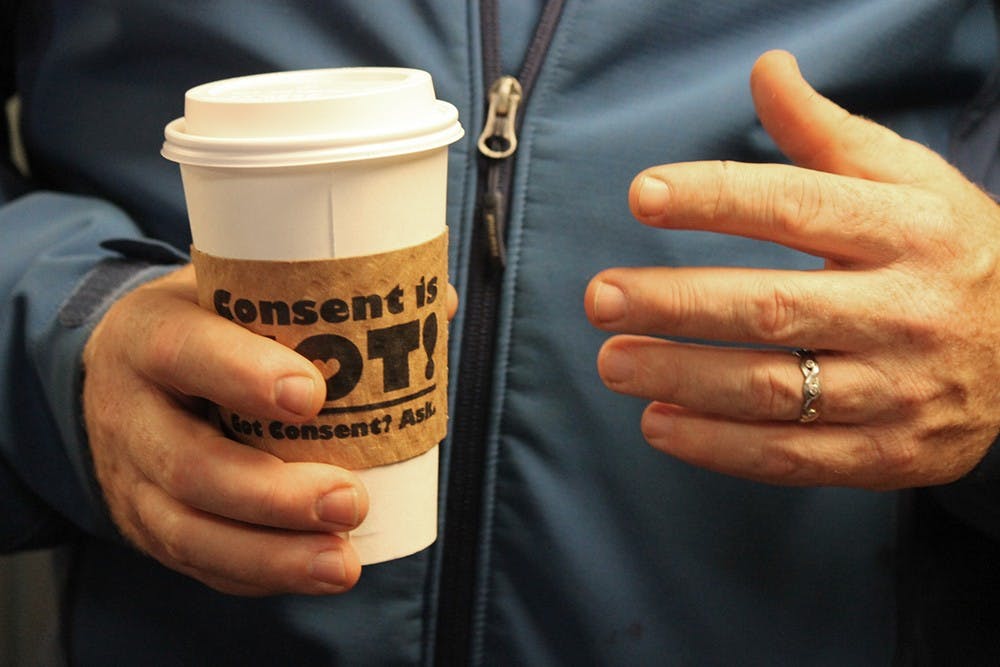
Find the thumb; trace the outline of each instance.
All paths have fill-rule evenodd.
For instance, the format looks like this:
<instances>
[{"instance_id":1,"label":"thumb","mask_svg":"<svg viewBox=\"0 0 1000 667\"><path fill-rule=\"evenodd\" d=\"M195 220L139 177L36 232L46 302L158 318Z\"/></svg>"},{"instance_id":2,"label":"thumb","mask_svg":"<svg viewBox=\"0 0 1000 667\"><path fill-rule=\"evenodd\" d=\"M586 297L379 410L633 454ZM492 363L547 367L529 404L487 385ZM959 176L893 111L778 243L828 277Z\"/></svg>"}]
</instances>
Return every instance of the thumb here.
<instances>
[{"instance_id":1,"label":"thumb","mask_svg":"<svg viewBox=\"0 0 1000 667\"><path fill-rule=\"evenodd\" d=\"M918 181L940 179L943 159L919 144L904 139L887 128L864 118L852 114L816 92L802 77L795 59L791 54L783 51L770 51L759 57L752 70L750 80L752 94L757 114L766 130L784 154L800 166L832 173L892 183L912 183Z\"/></svg>"}]
</instances>

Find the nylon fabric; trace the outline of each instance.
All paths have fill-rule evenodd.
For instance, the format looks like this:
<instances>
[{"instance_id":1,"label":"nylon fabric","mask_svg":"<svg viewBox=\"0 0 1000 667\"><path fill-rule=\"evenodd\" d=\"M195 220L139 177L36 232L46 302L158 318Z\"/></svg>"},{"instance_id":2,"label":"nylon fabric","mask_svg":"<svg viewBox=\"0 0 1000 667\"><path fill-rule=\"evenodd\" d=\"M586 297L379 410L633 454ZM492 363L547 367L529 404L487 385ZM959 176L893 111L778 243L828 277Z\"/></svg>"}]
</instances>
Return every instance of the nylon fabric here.
<instances>
[{"instance_id":1,"label":"nylon fabric","mask_svg":"<svg viewBox=\"0 0 1000 667\"><path fill-rule=\"evenodd\" d=\"M593 360L605 336L586 323L581 301L588 279L604 267L624 265L717 265L816 268L817 260L774 245L717 235L644 229L628 213L626 194L632 175L649 165L691 159L782 160L754 117L746 80L755 57L771 47L793 50L807 78L835 101L944 152L952 123L974 96L996 58L988 0L748 0L740 3L642 2L567 2L524 120L510 208L508 268L503 279L484 497L472 664L885 665L896 653L896 495L840 489L778 489L710 474L658 454L643 442L637 425L644 402L610 393L598 379ZM458 106L467 136L451 149L449 205L452 278L462 296L475 198L475 144L483 111L476 2L261 2L165 3L146 0L51 0L29 6L20 18L17 81L25 106L24 136L39 193L0 209L0 289L9 318L0 327L2 373L27 379L0 386L0 474L24 483L0 488L5 507L24 507L28 521L4 523L4 545L37 528L40 541L70 543L75 562L65 616L68 658L78 665L428 664L434 655L436 594L441 581L439 545L408 558L365 568L359 587L345 596L316 598L285 596L249 600L217 594L120 544L86 463L86 442L79 424L80 353L88 328L59 325L58 310L95 265L113 255L99 245L110 238L156 239L183 251L189 242L179 173L158 154L164 124L180 114L185 89L208 80L266 71L365 64L423 68L432 74L438 96ZM464 316L461 310L451 327L451 372L458 372ZM506 4L502 20L531 25L534 6ZM450 441L445 443L441 483L447 485Z\"/></svg>"}]
</instances>

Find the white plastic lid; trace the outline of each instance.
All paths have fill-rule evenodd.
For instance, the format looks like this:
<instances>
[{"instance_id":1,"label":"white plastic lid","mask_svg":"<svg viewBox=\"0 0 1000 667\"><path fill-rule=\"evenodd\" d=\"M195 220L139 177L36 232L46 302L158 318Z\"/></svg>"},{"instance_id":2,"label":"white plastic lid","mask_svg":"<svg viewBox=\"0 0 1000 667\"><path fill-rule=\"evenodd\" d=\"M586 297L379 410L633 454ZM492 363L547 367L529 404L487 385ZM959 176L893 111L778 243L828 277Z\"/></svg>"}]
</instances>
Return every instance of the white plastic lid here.
<instances>
[{"instance_id":1,"label":"white plastic lid","mask_svg":"<svg viewBox=\"0 0 1000 667\"><path fill-rule=\"evenodd\" d=\"M191 88L185 95L185 115L166 125L162 156L183 164L222 167L262 167L293 166L370 159L424 151L450 144L464 135L455 106L436 98L430 74L420 70L400 68L339 68L268 73L216 81Z\"/></svg>"}]
</instances>

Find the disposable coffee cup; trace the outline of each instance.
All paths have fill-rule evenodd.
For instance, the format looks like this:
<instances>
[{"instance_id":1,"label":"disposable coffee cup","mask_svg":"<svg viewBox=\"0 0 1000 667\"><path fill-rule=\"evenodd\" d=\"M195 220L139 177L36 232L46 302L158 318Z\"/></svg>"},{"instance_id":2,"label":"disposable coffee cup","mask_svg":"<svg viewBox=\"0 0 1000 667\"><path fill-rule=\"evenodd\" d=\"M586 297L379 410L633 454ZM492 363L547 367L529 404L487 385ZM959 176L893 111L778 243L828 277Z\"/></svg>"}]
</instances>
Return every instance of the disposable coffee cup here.
<instances>
[{"instance_id":1,"label":"disposable coffee cup","mask_svg":"<svg viewBox=\"0 0 1000 667\"><path fill-rule=\"evenodd\" d=\"M365 565L413 554L435 541L437 524L438 444L445 436L447 421L447 231L445 223L448 145L464 135L455 106L437 99L428 72L398 68L342 68L271 73L211 82L187 91L184 116L166 125L162 156L179 163L191 228L200 304L222 316L294 348L315 363L327 380L327 399L318 418L304 424L279 422L218 407L221 423L231 437L290 461L322 461L355 470L370 494L370 514L349 537Z\"/></svg>"}]
</instances>

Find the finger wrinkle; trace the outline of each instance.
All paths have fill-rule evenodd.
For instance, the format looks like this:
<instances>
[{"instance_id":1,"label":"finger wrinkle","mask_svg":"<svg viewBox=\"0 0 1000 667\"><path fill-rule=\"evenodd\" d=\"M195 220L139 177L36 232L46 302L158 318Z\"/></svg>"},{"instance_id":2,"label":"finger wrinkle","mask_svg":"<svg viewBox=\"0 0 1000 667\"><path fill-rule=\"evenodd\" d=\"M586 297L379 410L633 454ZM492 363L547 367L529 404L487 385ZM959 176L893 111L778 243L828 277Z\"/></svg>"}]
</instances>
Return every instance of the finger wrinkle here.
<instances>
[{"instance_id":1,"label":"finger wrinkle","mask_svg":"<svg viewBox=\"0 0 1000 667\"><path fill-rule=\"evenodd\" d=\"M721 160L716 163L719 172L717 176L715 194L712 204L711 210L710 219L717 221L722 219L726 212L728 184L734 172L732 162L728 160Z\"/></svg>"}]
</instances>

